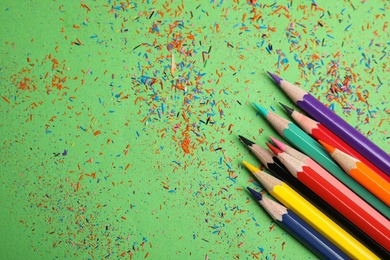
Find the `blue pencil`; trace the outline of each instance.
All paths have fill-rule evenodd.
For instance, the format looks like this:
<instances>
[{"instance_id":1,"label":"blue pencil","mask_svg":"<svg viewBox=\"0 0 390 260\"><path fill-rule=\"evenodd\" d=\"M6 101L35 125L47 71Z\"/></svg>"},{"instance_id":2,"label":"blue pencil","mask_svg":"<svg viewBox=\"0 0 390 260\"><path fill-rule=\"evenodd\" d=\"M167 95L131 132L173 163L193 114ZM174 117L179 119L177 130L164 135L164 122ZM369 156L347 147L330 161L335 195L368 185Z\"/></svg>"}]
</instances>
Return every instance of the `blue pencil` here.
<instances>
[{"instance_id":1,"label":"blue pencil","mask_svg":"<svg viewBox=\"0 0 390 260\"><path fill-rule=\"evenodd\" d=\"M251 192L252 195L259 203L271 216L281 227L287 231L299 241L319 257L322 259L351 259L346 255L339 249L335 246L303 220L291 211L285 207L278 203L266 197L252 189L248 187L247 189Z\"/></svg>"}]
</instances>

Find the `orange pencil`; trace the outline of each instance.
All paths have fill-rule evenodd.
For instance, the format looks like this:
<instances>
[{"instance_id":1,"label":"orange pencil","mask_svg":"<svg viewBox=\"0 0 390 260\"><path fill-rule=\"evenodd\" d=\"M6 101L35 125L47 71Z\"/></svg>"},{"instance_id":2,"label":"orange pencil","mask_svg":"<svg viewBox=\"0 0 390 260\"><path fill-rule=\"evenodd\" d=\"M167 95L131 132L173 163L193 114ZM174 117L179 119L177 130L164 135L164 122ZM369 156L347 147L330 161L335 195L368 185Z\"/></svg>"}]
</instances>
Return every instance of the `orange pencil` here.
<instances>
[{"instance_id":1,"label":"orange pencil","mask_svg":"<svg viewBox=\"0 0 390 260\"><path fill-rule=\"evenodd\" d=\"M319 141L330 154L338 163L344 170L348 174L368 190L371 192L381 200L388 206L390 206L390 184L385 180L378 175L370 168L362 162L351 156L328 144L320 140Z\"/></svg>"}]
</instances>

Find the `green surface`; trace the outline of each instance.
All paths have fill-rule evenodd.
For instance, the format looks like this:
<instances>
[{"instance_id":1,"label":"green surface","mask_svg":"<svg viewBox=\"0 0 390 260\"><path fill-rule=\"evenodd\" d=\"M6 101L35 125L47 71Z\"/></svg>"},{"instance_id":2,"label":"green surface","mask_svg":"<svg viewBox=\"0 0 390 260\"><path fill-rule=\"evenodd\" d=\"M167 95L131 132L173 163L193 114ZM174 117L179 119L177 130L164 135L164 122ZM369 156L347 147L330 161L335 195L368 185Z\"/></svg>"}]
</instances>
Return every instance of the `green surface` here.
<instances>
[{"instance_id":1,"label":"green surface","mask_svg":"<svg viewBox=\"0 0 390 260\"><path fill-rule=\"evenodd\" d=\"M387 26L389 6L387 1L352 2L310 1L140 1L121 4L113 1L33 1L1 1L0 6L0 113L0 184L0 259L78 259L97 258L170 259L307 259L315 257L274 223L266 213L251 198L245 187L256 187L250 174L241 164L242 158L253 164L259 163L236 136L241 134L262 144L275 133L257 113L251 103L255 102L284 115L277 102L292 105L266 74L266 70L277 72L288 81L297 82L327 104L333 104L334 110L389 153L389 112L386 98L389 94L389 30ZM177 68L172 73L172 54Z\"/></svg>"}]
</instances>

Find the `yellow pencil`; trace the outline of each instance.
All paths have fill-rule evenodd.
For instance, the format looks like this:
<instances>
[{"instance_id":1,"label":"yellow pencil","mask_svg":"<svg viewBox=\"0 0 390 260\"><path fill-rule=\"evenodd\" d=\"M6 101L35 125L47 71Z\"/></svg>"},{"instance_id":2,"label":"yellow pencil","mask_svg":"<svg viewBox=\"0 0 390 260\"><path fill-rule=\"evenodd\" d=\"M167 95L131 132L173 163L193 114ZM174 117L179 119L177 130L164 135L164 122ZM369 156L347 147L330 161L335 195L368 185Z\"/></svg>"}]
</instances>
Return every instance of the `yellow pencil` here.
<instances>
[{"instance_id":1,"label":"yellow pencil","mask_svg":"<svg viewBox=\"0 0 390 260\"><path fill-rule=\"evenodd\" d=\"M329 218L306 200L285 183L278 179L264 172L252 165L244 161L243 160L244 165L252 172L266 190L281 203L300 217L330 241L347 255L353 259L379 259L376 255L358 241Z\"/></svg>"}]
</instances>

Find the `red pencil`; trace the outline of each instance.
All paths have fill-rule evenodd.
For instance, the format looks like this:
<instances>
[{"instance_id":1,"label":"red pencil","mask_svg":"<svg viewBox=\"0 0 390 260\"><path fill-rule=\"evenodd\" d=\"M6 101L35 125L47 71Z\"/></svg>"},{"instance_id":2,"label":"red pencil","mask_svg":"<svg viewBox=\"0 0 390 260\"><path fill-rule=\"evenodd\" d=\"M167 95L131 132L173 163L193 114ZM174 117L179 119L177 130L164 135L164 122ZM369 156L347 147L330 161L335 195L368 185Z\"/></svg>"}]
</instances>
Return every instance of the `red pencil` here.
<instances>
[{"instance_id":1,"label":"red pencil","mask_svg":"<svg viewBox=\"0 0 390 260\"><path fill-rule=\"evenodd\" d=\"M361 154L346 143L322 124L292 109L281 103L280 103L286 111L303 130L317 140L321 140L334 147L352 156L361 161L368 166L375 172L385 180L390 183L390 177L373 164L372 162L368 160Z\"/></svg>"},{"instance_id":2,"label":"red pencil","mask_svg":"<svg viewBox=\"0 0 390 260\"><path fill-rule=\"evenodd\" d=\"M312 159L306 155L297 150L278 140L270 136L270 139L273 141L277 148L295 158L299 160L308 166L314 169L326 170L324 169L319 165ZM382 209L376 208L376 210L377 210L388 219L390 219L390 207L384 202L383 208L385 209L380 208ZM367 189L365 184L364 186L362 182L358 182L360 183ZM361 198L365 199L365 197L361 195ZM379 179L380 177L374 173ZM340 166L342 166L343 165L339 162ZM383 182L384 182L388 184L384 179ZM351 174L345 173L351 176L352 178ZM375 208L375 207L376 206L372 205L371 206ZM369 203L369 200L365 202ZM333 176L336 177L337 179L337 176ZM360 194L355 193L358 195Z\"/></svg>"},{"instance_id":3,"label":"red pencil","mask_svg":"<svg viewBox=\"0 0 390 260\"><path fill-rule=\"evenodd\" d=\"M268 145L270 149L274 152L290 172L294 176L320 196L363 231L375 240L385 248L390 251L390 221L374 209L329 173L321 167L317 167L313 168L288 154L271 145Z\"/></svg>"}]
</instances>

